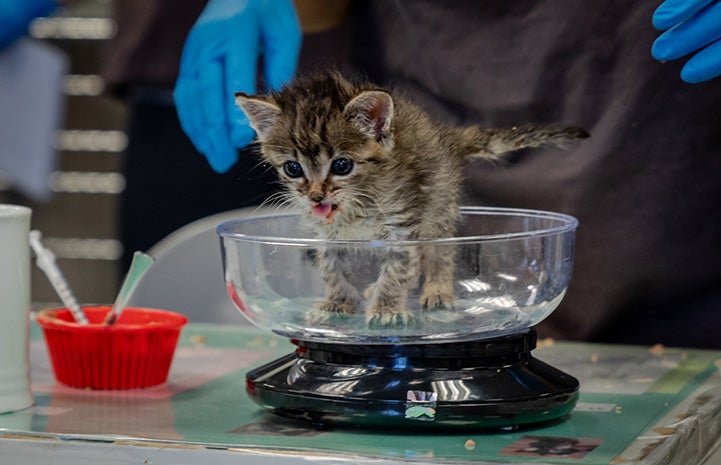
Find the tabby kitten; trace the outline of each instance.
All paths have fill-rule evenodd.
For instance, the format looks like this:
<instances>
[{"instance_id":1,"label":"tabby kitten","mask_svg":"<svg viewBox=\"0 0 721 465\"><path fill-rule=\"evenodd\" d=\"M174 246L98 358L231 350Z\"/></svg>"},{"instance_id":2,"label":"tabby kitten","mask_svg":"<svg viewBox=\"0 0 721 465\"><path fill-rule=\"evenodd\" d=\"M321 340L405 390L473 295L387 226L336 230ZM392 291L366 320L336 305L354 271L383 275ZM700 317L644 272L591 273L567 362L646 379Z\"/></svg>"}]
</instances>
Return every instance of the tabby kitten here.
<instances>
[{"instance_id":1,"label":"tabby kitten","mask_svg":"<svg viewBox=\"0 0 721 465\"><path fill-rule=\"evenodd\" d=\"M390 91L368 83L352 83L333 70L297 79L279 92L255 96L237 92L236 102L247 116L256 132L263 158L277 170L291 203L308 214L309 225L320 239L410 240L453 237L460 218L459 201L464 161L471 157L495 159L505 152L548 144L560 144L589 136L584 130L572 127L526 125L507 129L483 129L479 127L451 127L435 123L418 107ZM389 247L386 252L378 279L364 292L367 299L365 314L368 325L378 327L405 326L414 319L405 306L409 291L424 277L420 304L426 309L451 307L454 300L453 282L454 256L435 247ZM328 248L320 258L320 273L326 285L326 300L309 313L311 322L327 321L336 316L356 313L363 299L357 289L349 281L347 259L339 248Z\"/></svg>"}]
</instances>

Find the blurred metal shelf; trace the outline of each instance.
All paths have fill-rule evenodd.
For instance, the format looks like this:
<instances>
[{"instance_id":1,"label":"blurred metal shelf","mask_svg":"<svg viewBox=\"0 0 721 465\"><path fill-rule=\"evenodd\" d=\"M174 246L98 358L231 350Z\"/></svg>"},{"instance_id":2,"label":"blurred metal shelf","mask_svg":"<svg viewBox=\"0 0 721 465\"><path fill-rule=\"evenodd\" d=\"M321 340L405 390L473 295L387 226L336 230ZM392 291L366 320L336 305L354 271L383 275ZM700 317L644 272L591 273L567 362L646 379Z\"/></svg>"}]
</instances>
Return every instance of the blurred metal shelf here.
<instances>
[{"instance_id":1,"label":"blurred metal shelf","mask_svg":"<svg viewBox=\"0 0 721 465\"><path fill-rule=\"evenodd\" d=\"M54 194L50 201L41 203L25 198L13 190L11 184L0 175L0 202L27 205L33 209L32 227L42 231L46 245L57 255L58 262L78 300L84 303L110 303L115 298L121 275L119 267L122 245L118 238L118 218L119 196L125 187L125 178L122 172L124 152L128 142L124 129L125 109L123 103L104 94L106 86L100 73L109 40L114 36L117 27L112 18L112 0L79 0L62 5L52 17L35 19L29 29L29 35L63 50L70 58L71 68L59 90L66 95L64 127L56 133L54 146L58 154L57 168L46 181ZM32 302L55 302L58 298L42 273L34 267L32 273Z\"/></svg>"},{"instance_id":2,"label":"blurred metal shelf","mask_svg":"<svg viewBox=\"0 0 721 465\"><path fill-rule=\"evenodd\" d=\"M51 17L49 18L39 18L33 21L29 29L29 35L34 38L41 39L84 40L106 40L110 39L115 35L116 25L112 19L106 18L66 17Z\"/></svg>"}]
</instances>

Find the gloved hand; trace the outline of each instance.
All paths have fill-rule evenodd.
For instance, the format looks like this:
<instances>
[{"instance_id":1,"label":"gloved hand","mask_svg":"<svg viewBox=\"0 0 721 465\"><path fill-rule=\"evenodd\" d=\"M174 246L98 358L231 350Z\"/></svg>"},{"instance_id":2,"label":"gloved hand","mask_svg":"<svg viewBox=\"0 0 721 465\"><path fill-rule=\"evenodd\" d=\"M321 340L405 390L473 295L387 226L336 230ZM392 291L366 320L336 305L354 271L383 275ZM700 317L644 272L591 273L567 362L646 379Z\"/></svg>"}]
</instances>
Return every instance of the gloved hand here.
<instances>
[{"instance_id":1,"label":"gloved hand","mask_svg":"<svg viewBox=\"0 0 721 465\"><path fill-rule=\"evenodd\" d=\"M711 0L666 0L658 7L653 16L653 26L660 30L667 30L654 43L652 49L652 56L661 61L674 60L693 52L698 51L683 67L681 73L681 79L689 83L697 83L711 79L721 74L721 1Z\"/></svg>"},{"instance_id":2,"label":"gloved hand","mask_svg":"<svg viewBox=\"0 0 721 465\"><path fill-rule=\"evenodd\" d=\"M210 0L187 36L181 59L180 70L174 92L174 98L181 126L200 153L205 155L211 167L219 174L228 171L238 159L236 148L245 147L255 136L245 115L235 104L234 92L241 91L251 94L256 93L258 57L263 53L263 67L262 74L265 90L277 90L294 75L301 43L301 29L291 0Z\"/></svg>"},{"instance_id":3,"label":"gloved hand","mask_svg":"<svg viewBox=\"0 0 721 465\"><path fill-rule=\"evenodd\" d=\"M56 5L55 0L0 0L0 49L4 48L22 36L26 34L30 22L37 17L48 15L55 9Z\"/></svg>"}]
</instances>

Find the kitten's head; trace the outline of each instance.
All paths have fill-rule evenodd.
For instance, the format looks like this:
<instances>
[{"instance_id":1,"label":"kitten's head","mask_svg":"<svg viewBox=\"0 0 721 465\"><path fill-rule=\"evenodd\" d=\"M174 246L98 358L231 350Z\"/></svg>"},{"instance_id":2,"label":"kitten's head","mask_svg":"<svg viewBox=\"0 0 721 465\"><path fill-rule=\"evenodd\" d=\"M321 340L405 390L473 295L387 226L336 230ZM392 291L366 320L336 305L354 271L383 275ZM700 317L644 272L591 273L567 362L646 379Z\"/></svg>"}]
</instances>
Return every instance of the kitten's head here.
<instances>
[{"instance_id":1,"label":"kitten's head","mask_svg":"<svg viewBox=\"0 0 721 465\"><path fill-rule=\"evenodd\" d=\"M374 176L379 170L379 165L390 156L393 146L392 130L394 109L393 100L388 92L368 85L355 85L333 72L296 80L279 92L261 96L250 96L243 93L236 94L236 102L248 117L260 143L264 159L276 168L290 198L298 208L310 211L328 223L333 222L335 218L363 216L374 204Z\"/></svg>"}]
</instances>

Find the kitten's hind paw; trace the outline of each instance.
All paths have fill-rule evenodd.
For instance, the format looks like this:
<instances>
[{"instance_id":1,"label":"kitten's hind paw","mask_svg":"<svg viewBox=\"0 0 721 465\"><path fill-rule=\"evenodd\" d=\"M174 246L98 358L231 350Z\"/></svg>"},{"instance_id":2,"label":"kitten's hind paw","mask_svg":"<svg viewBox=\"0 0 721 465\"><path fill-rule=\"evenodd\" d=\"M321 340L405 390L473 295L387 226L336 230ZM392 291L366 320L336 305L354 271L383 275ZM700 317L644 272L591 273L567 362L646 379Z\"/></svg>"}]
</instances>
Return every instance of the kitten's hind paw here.
<instances>
[{"instance_id":1,"label":"kitten's hind paw","mask_svg":"<svg viewBox=\"0 0 721 465\"><path fill-rule=\"evenodd\" d=\"M333 323L355 313L357 309L357 305L353 302L337 300L325 300L315 305L306 315L306 319L309 323L316 324L326 324Z\"/></svg>"},{"instance_id":2,"label":"kitten's hind paw","mask_svg":"<svg viewBox=\"0 0 721 465\"><path fill-rule=\"evenodd\" d=\"M455 299L455 297L452 293L446 292L436 288L426 288L424 291L420 299L420 304L424 310L443 309L452 309Z\"/></svg>"},{"instance_id":3,"label":"kitten's hind paw","mask_svg":"<svg viewBox=\"0 0 721 465\"><path fill-rule=\"evenodd\" d=\"M415 318L412 313L405 309L400 310L393 308L378 308L366 312L366 319L369 329L388 329L390 328L401 329L413 326L415 323Z\"/></svg>"}]
</instances>

